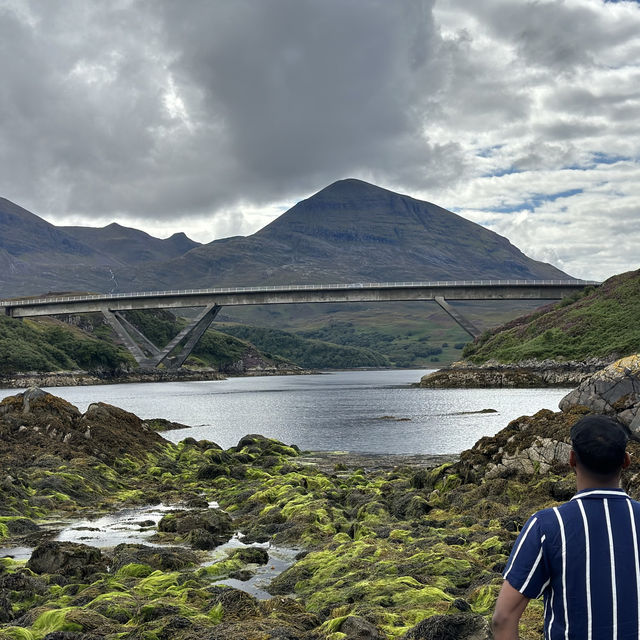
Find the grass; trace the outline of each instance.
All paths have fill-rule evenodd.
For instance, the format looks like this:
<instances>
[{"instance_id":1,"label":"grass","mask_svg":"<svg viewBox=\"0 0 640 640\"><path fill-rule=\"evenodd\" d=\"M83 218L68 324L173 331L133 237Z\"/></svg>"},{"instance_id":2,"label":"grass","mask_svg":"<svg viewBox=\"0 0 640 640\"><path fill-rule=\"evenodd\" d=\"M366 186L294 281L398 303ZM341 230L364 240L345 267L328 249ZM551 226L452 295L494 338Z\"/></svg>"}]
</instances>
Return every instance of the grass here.
<instances>
[{"instance_id":1,"label":"grass","mask_svg":"<svg viewBox=\"0 0 640 640\"><path fill-rule=\"evenodd\" d=\"M493 359L503 362L515 362L528 359L582 360L593 357L603 357L613 355L620 357L640 352L640 325L637 321L638 311L640 307L640 270L612 277L596 289L587 289L568 298L555 305L518 319L496 330L487 332L476 341L464 348L463 356L478 364Z\"/></svg>"}]
</instances>

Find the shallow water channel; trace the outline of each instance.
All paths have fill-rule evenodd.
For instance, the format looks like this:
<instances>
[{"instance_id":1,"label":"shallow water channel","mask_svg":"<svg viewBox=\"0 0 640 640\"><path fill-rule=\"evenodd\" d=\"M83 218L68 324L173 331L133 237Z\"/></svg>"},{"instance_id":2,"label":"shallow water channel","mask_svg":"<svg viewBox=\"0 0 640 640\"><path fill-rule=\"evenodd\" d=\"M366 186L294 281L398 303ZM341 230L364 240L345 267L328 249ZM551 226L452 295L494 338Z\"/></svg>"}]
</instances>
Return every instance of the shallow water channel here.
<instances>
[{"instance_id":1,"label":"shallow water channel","mask_svg":"<svg viewBox=\"0 0 640 640\"><path fill-rule=\"evenodd\" d=\"M157 525L161 518L177 507L162 504L123 509L114 513L94 518L48 522L42 523L43 528L57 531L51 540L81 543L105 550L113 548L120 544L143 544L151 546L178 546L176 545L161 545L148 540L156 533ZM265 566L249 565L253 570L253 576L245 581L230 578L214 581L218 584L231 586L244 591L260 599L267 599L272 596L264 590L270 581L293 564L300 549L296 549L274 546L267 543L254 543L247 545L242 542L242 536L236 533L229 541L208 552L211 558L202 563L207 566L225 558L229 550L248 546L264 548L268 551L269 561ZM0 547L0 557L8 556L18 560L28 560L35 548L22 546L20 547ZM218 508L217 503L211 501L209 508Z\"/></svg>"}]
</instances>

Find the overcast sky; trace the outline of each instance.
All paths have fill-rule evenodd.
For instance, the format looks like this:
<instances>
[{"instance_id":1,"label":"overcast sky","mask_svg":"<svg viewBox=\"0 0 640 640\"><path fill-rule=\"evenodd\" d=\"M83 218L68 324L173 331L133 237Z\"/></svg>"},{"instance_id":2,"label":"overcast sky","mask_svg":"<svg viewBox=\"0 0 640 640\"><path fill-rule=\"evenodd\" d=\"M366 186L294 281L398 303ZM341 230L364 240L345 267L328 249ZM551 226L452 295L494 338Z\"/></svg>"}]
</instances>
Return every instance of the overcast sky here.
<instances>
[{"instance_id":1,"label":"overcast sky","mask_svg":"<svg viewBox=\"0 0 640 640\"><path fill-rule=\"evenodd\" d=\"M576 277L601 279L640 266L640 4L634 1L570 0L45 0L0 0L0 194L55 224L104 225L114 221L163 237L180 230L199 242L253 233L292 205L338 179L356 177L442 206L504 235L531 257L551 262Z\"/></svg>"}]
</instances>

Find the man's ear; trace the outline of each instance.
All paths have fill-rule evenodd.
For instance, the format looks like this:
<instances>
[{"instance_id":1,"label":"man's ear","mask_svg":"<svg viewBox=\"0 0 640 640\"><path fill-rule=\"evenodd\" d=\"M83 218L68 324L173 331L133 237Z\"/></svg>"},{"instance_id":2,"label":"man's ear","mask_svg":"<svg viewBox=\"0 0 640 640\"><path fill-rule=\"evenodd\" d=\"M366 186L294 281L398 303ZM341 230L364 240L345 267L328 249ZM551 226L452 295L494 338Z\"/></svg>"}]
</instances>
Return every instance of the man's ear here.
<instances>
[{"instance_id":1,"label":"man's ear","mask_svg":"<svg viewBox=\"0 0 640 640\"><path fill-rule=\"evenodd\" d=\"M575 451L571 448L569 455L569 465L573 468L575 469L577 465L577 457Z\"/></svg>"},{"instance_id":2,"label":"man's ear","mask_svg":"<svg viewBox=\"0 0 640 640\"><path fill-rule=\"evenodd\" d=\"M625 452L625 456L622 465L622 469L626 469L630 465L631 461L631 458L629 453L627 452Z\"/></svg>"}]
</instances>

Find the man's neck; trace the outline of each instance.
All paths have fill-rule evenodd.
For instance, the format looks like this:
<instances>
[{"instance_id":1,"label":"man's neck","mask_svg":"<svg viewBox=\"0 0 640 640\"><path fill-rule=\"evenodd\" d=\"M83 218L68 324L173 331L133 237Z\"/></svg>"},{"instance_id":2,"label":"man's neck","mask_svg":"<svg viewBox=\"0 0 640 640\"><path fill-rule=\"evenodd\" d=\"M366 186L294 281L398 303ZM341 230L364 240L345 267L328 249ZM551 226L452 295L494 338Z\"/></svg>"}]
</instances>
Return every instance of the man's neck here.
<instances>
[{"instance_id":1,"label":"man's neck","mask_svg":"<svg viewBox=\"0 0 640 640\"><path fill-rule=\"evenodd\" d=\"M577 491L581 491L589 489L620 489L620 477L613 478L615 479L604 480L589 476L582 476L581 474L577 474L576 483L577 487Z\"/></svg>"}]
</instances>

